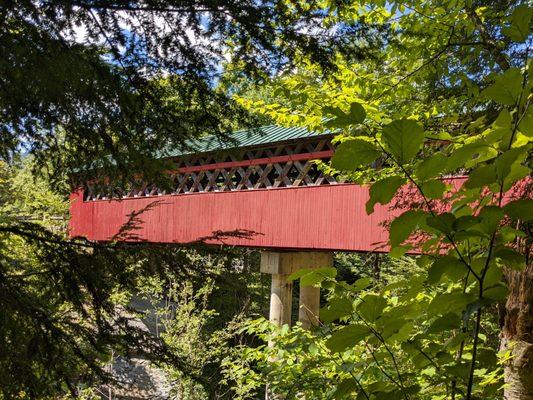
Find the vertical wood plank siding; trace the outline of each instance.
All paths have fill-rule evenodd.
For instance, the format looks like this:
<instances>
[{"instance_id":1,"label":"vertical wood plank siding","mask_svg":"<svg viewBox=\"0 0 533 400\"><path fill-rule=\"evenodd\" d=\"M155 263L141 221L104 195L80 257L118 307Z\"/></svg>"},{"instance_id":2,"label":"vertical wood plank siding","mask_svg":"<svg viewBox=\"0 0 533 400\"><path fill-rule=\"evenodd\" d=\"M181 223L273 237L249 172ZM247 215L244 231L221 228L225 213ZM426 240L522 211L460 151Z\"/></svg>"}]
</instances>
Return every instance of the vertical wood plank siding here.
<instances>
[{"instance_id":1,"label":"vertical wood plank siding","mask_svg":"<svg viewBox=\"0 0 533 400\"><path fill-rule=\"evenodd\" d=\"M84 202L82 190L72 194L70 233L72 237L82 236L91 240L108 241L113 239L134 214L139 213L129 235L119 238L126 241L145 241L163 243L188 243L200 241L210 244L220 244L279 249L333 250L356 251L384 251L388 235L382 223L398 213L389 211L387 207L377 205L373 214L367 216L364 205L368 199L368 188L352 184L338 184L329 186L313 186L226 192L209 192L94 201Z\"/></svg>"}]
</instances>

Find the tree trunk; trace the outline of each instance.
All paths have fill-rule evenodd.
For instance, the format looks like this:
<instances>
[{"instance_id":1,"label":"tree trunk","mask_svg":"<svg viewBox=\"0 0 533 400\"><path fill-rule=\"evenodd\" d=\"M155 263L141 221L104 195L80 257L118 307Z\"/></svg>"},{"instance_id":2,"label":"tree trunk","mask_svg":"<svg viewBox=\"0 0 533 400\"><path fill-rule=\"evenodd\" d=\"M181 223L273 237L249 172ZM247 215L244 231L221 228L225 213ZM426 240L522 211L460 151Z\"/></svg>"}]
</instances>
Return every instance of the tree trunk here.
<instances>
[{"instance_id":1,"label":"tree trunk","mask_svg":"<svg viewBox=\"0 0 533 400\"><path fill-rule=\"evenodd\" d=\"M533 400L533 264L529 263L523 271L507 271L506 276L508 281L509 295L506 304L506 310L503 329L501 336L501 349L510 350L513 358L505 365L505 383L504 396L505 400Z\"/></svg>"}]
</instances>

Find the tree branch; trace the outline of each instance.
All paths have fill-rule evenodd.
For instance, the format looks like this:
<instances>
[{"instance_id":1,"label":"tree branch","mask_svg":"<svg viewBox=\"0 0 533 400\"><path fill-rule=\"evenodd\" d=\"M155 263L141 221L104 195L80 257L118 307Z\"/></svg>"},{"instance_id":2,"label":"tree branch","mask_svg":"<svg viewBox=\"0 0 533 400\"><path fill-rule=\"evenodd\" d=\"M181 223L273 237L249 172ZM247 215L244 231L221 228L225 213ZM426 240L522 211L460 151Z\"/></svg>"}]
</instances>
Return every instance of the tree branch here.
<instances>
[{"instance_id":1,"label":"tree branch","mask_svg":"<svg viewBox=\"0 0 533 400\"><path fill-rule=\"evenodd\" d=\"M486 50L494 57L496 62L502 70L506 70L510 68L510 64L504 54L500 49L495 40L491 36L480 17L474 9L469 7L465 9L468 16L478 31L482 39L482 42Z\"/></svg>"}]
</instances>

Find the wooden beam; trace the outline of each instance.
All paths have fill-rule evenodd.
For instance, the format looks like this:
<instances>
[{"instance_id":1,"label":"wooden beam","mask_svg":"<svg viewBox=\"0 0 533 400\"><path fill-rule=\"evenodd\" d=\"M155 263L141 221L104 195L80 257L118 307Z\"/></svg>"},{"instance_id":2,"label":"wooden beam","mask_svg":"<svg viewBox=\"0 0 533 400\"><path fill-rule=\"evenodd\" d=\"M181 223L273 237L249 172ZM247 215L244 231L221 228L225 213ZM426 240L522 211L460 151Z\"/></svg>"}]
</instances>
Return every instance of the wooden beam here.
<instances>
[{"instance_id":1,"label":"wooden beam","mask_svg":"<svg viewBox=\"0 0 533 400\"><path fill-rule=\"evenodd\" d=\"M194 166L181 167L176 170L180 173L186 173L195 172L218 169L227 169L237 167L264 165L279 163L302 161L329 158L335 153L331 150L305 153L289 155L270 157L247 160L212 163ZM166 171L170 173L176 171Z\"/></svg>"}]
</instances>

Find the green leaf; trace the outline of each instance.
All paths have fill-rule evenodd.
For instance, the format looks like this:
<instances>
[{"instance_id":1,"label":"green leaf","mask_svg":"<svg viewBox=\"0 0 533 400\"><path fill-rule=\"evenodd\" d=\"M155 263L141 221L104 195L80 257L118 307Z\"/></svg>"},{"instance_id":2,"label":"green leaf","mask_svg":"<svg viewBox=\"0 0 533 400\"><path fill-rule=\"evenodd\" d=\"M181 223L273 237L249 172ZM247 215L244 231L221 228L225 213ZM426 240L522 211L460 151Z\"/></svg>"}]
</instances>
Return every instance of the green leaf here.
<instances>
[{"instance_id":1,"label":"green leaf","mask_svg":"<svg viewBox=\"0 0 533 400\"><path fill-rule=\"evenodd\" d=\"M441 180L438 179L425 182L420 185L424 196L430 199L437 199L441 198L443 194L446 189L446 184Z\"/></svg>"},{"instance_id":2,"label":"green leaf","mask_svg":"<svg viewBox=\"0 0 533 400\"><path fill-rule=\"evenodd\" d=\"M398 163L403 164L408 162L417 154L421 147L424 139L424 132L422 127L415 121L407 119L400 119L392 122L384 127L381 137L386 147L394 157Z\"/></svg>"},{"instance_id":3,"label":"green leaf","mask_svg":"<svg viewBox=\"0 0 533 400\"><path fill-rule=\"evenodd\" d=\"M453 233L454 229L454 225L455 219L454 215L450 213L443 213L432 217L428 217L426 221L428 226L433 228L445 234L449 234Z\"/></svg>"},{"instance_id":4,"label":"green leaf","mask_svg":"<svg viewBox=\"0 0 533 400\"><path fill-rule=\"evenodd\" d=\"M497 177L499 183L504 182L511 172L514 164L518 166L525 160L526 156L526 151L528 146L524 146L517 148L511 149L502 154L495 162L495 168Z\"/></svg>"},{"instance_id":5,"label":"green leaf","mask_svg":"<svg viewBox=\"0 0 533 400\"><path fill-rule=\"evenodd\" d=\"M355 102L351 104L350 109L347 115L347 119L353 124L359 123L363 122L366 116L366 114L365 110L361 104L357 102Z\"/></svg>"},{"instance_id":6,"label":"green leaf","mask_svg":"<svg viewBox=\"0 0 533 400\"><path fill-rule=\"evenodd\" d=\"M413 326L412 320L409 317L409 308L400 306L383 313L377 324L378 329L384 339L390 339L387 341L404 341L412 330Z\"/></svg>"},{"instance_id":7,"label":"green leaf","mask_svg":"<svg viewBox=\"0 0 533 400\"><path fill-rule=\"evenodd\" d=\"M533 9L525 5L521 5L514 10L510 20L512 24L508 27L502 27L502 33L507 37L516 42L524 42L528 37L530 33L529 27L531 19L533 13Z\"/></svg>"},{"instance_id":8,"label":"green leaf","mask_svg":"<svg viewBox=\"0 0 533 400\"><path fill-rule=\"evenodd\" d=\"M349 395L351 395L357 388L357 384L353 378L349 378L351 379L345 379L342 381L337 385L334 393L333 394L333 399L342 399Z\"/></svg>"},{"instance_id":9,"label":"green leaf","mask_svg":"<svg viewBox=\"0 0 533 400\"><path fill-rule=\"evenodd\" d=\"M451 377L455 377L459 379L461 381L465 381L468 379L469 375L470 367L470 363L464 362L459 362L457 363L445 366L445 372L447 376Z\"/></svg>"},{"instance_id":10,"label":"green leaf","mask_svg":"<svg viewBox=\"0 0 533 400\"><path fill-rule=\"evenodd\" d=\"M341 117L345 116L345 113L338 107L326 106L322 108L322 112L324 116L330 116Z\"/></svg>"},{"instance_id":11,"label":"green leaf","mask_svg":"<svg viewBox=\"0 0 533 400\"><path fill-rule=\"evenodd\" d=\"M478 352L477 359L482 366L485 367L492 368L493 366L498 364L498 357L497 352L495 349L491 348L478 348ZM493 395L496 395L496 392L492 392Z\"/></svg>"},{"instance_id":12,"label":"green leaf","mask_svg":"<svg viewBox=\"0 0 533 400\"><path fill-rule=\"evenodd\" d=\"M430 303L428 310L429 315L443 315L449 313L454 313L459 314L463 312L468 304L473 300L474 296L471 294L459 292L454 292L450 293L444 293L436 295Z\"/></svg>"},{"instance_id":13,"label":"green leaf","mask_svg":"<svg viewBox=\"0 0 533 400\"><path fill-rule=\"evenodd\" d=\"M365 325L359 324L353 324L344 327L333 333L329 339L325 343L326 347L333 352L341 352L345 350L350 347L354 346L362 340L370 333L368 329Z\"/></svg>"},{"instance_id":14,"label":"green leaf","mask_svg":"<svg viewBox=\"0 0 533 400\"><path fill-rule=\"evenodd\" d=\"M415 174L420 181L424 181L432 178L438 175L445 167L447 158L441 153L437 153L432 156L423 160L417 167Z\"/></svg>"},{"instance_id":15,"label":"green leaf","mask_svg":"<svg viewBox=\"0 0 533 400\"><path fill-rule=\"evenodd\" d=\"M481 143L469 143L454 150L447 161L446 170L450 171L454 171L459 168L470 168L484 161L490 160L498 155L498 151L491 146Z\"/></svg>"},{"instance_id":16,"label":"green leaf","mask_svg":"<svg viewBox=\"0 0 533 400\"><path fill-rule=\"evenodd\" d=\"M377 159L382 153L378 147L369 141L362 139L350 139L343 142L338 146L332 159L332 167L339 170L348 171L354 170L358 167L363 166L367 166Z\"/></svg>"},{"instance_id":17,"label":"green leaf","mask_svg":"<svg viewBox=\"0 0 533 400\"><path fill-rule=\"evenodd\" d=\"M508 226L504 226L500 228L499 232L499 236L501 239L501 243L505 243L504 244L512 242L516 240L516 238L521 237L525 237L526 233L520 230L512 228L513 227Z\"/></svg>"},{"instance_id":18,"label":"green leaf","mask_svg":"<svg viewBox=\"0 0 533 400\"><path fill-rule=\"evenodd\" d=\"M310 272L304 275L300 279L300 286L314 286L329 278L333 278L336 276L337 272L336 268L331 267L320 268L314 269Z\"/></svg>"},{"instance_id":19,"label":"green leaf","mask_svg":"<svg viewBox=\"0 0 533 400\"><path fill-rule=\"evenodd\" d=\"M457 232L461 231L465 231L479 223L481 220L481 218L477 216L469 215L464 215L460 217L459 217L454 221L453 226L453 230Z\"/></svg>"},{"instance_id":20,"label":"green leaf","mask_svg":"<svg viewBox=\"0 0 533 400\"><path fill-rule=\"evenodd\" d=\"M498 263L491 260L486 271L484 279L484 287L486 288L501 284L503 275L503 270Z\"/></svg>"},{"instance_id":21,"label":"green leaf","mask_svg":"<svg viewBox=\"0 0 533 400\"><path fill-rule=\"evenodd\" d=\"M517 220L521 220L526 222L533 220L533 199L519 199L509 203L503 207L503 211L510 217Z\"/></svg>"},{"instance_id":22,"label":"green leaf","mask_svg":"<svg viewBox=\"0 0 533 400\"><path fill-rule=\"evenodd\" d=\"M363 107L360 103L355 102L350 105L350 110L346 113L337 107L324 107L322 110L323 114L328 115L332 115L336 117L331 120L325 123L326 126L332 128L342 128L351 125L357 124L363 122L366 116L366 113Z\"/></svg>"},{"instance_id":23,"label":"green leaf","mask_svg":"<svg viewBox=\"0 0 533 400\"><path fill-rule=\"evenodd\" d=\"M308 351L311 355L315 356L319 353L319 349L315 343L311 343L308 348Z\"/></svg>"},{"instance_id":24,"label":"green leaf","mask_svg":"<svg viewBox=\"0 0 533 400\"><path fill-rule=\"evenodd\" d=\"M503 109L499 114L496 120L492 123L491 127L484 132L482 136L484 142L494 145L499 142L500 149L506 149L508 145L512 135L513 131L513 119L508 109Z\"/></svg>"},{"instance_id":25,"label":"green leaf","mask_svg":"<svg viewBox=\"0 0 533 400\"><path fill-rule=\"evenodd\" d=\"M389 238L391 246L394 247L402 243L407 240L410 235L419 225L421 221L425 219L426 215L424 211L418 210L410 210L405 212L398 217L393 220L390 227L389 232Z\"/></svg>"},{"instance_id":26,"label":"green leaf","mask_svg":"<svg viewBox=\"0 0 533 400\"><path fill-rule=\"evenodd\" d=\"M489 164L480 166L469 173L468 178L464 185L468 189L478 188L491 185L497 181L496 171L493 165Z\"/></svg>"},{"instance_id":27,"label":"green leaf","mask_svg":"<svg viewBox=\"0 0 533 400\"><path fill-rule=\"evenodd\" d=\"M453 313L448 313L434 320L428 328L426 333L433 334L440 333L450 331L450 330L459 328L461 325L461 318L457 314Z\"/></svg>"},{"instance_id":28,"label":"green leaf","mask_svg":"<svg viewBox=\"0 0 533 400\"><path fill-rule=\"evenodd\" d=\"M433 263L428 272L428 283L435 284L442 281L444 276L453 282L457 281L465 276L467 271L467 267L459 260L449 256L445 256L439 258Z\"/></svg>"},{"instance_id":29,"label":"green leaf","mask_svg":"<svg viewBox=\"0 0 533 400\"><path fill-rule=\"evenodd\" d=\"M503 284L498 284L500 285L495 285L491 287L486 288L483 292L483 296L486 298L497 302L505 300L508 294L508 288Z\"/></svg>"},{"instance_id":30,"label":"green leaf","mask_svg":"<svg viewBox=\"0 0 533 400\"><path fill-rule=\"evenodd\" d=\"M357 310L364 319L370 322L377 320L381 315L383 311L387 304L386 299L380 296L369 294L363 298L361 303L358 304Z\"/></svg>"},{"instance_id":31,"label":"green leaf","mask_svg":"<svg viewBox=\"0 0 533 400\"><path fill-rule=\"evenodd\" d=\"M491 85L482 92L485 97L500 104L511 106L516 103L522 90L522 80L523 78L521 72L518 68L514 67L507 70L504 74L497 77L494 84Z\"/></svg>"},{"instance_id":32,"label":"green leaf","mask_svg":"<svg viewBox=\"0 0 533 400\"><path fill-rule=\"evenodd\" d=\"M524 135L530 139L532 139L533 137L533 107L528 107L528 108L519 123L518 128Z\"/></svg>"},{"instance_id":33,"label":"green leaf","mask_svg":"<svg viewBox=\"0 0 533 400\"><path fill-rule=\"evenodd\" d=\"M404 256L412 247L413 246L407 245L405 246L396 246L391 248L389 252L389 257L393 258L394 259L398 259Z\"/></svg>"},{"instance_id":34,"label":"green leaf","mask_svg":"<svg viewBox=\"0 0 533 400\"><path fill-rule=\"evenodd\" d=\"M372 281L372 279L368 277L364 277L366 278L361 278L354 282L351 286L351 290L358 292L366 288L371 285Z\"/></svg>"},{"instance_id":35,"label":"green leaf","mask_svg":"<svg viewBox=\"0 0 533 400\"><path fill-rule=\"evenodd\" d=\"M298 279L305 275L306 275L312 272L314 270L311 268L301 268L289 275L290 276L286 279L289 281L293 281Z\"/></svg>"},{"instance_id":36,"label":"green leaf","mask_svg":"<svg viewBox=\"0 0 533 400\"><path fill-rule=\"evenodd\" d=\"M374 183L370 188L370 198L366 204L366 210L367 214L373 213L375 204L379 203L383 205L389 203L392 199L400 186L405 183L405 178L398 176L392 176L383 179Z\"/></svg>"},{"instance_id":37,"label":"green leaf","mask_svg":"<svg viewBox=\"0 0 533 400\"><path fill-rule=\"evenodd\" d=\"M522 165L522 161L518 160L511 165L511 168L508 174L505 178L503 188L503 192L506 192L512 188L515 183L519 181L528 176L530 176L531 172L530 168L526 167L527 166Z\"/></svg>"},{"instance_id":38,"label":"green leaf","mask_svg":"<svg viewBox=\"0 0 533 400\"><path fill-rule=\"evenodd\" d=\"M337 297L328 303L328 305L320 310L320 320L326 323L332 322L340 318L351 315L353 311L352 301L345 297L339 298Z\"/></svg>"},{"instance_id":39,"label":"green leaf","mask_svg":"<svg viewBox=\"0 0 533 400\"><path fill-rule=\"evenodd\" d=\"M492 235L497 229L503 217L503 210L496 206L486 206L480 211L479 216L481 220L478 226L479 230L488 235Z\"/></svg>"}]
</instances>

